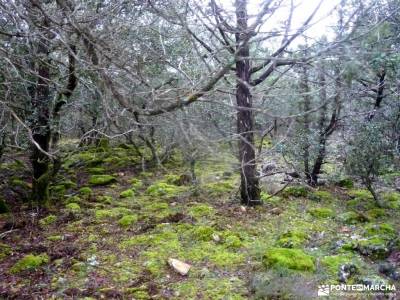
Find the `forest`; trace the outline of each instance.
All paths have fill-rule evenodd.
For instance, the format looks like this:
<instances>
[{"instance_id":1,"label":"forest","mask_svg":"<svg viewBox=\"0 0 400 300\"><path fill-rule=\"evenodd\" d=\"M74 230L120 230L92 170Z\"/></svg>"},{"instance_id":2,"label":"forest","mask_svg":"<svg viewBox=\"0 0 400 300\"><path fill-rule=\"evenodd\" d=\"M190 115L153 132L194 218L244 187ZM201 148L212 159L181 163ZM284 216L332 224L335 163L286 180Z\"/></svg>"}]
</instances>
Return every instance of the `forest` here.
<instances>
[{"instance_id":1,"label":"forest","mask_svg":"<svg viewBox=\"0 0 400 300\"><path fill-rule=\"evenodd\" d=\"M0 299L213 299L229 300L254 299L400 299L400 184L400 70L400 0L0 0Z\"/></svg>"}]
</instances>

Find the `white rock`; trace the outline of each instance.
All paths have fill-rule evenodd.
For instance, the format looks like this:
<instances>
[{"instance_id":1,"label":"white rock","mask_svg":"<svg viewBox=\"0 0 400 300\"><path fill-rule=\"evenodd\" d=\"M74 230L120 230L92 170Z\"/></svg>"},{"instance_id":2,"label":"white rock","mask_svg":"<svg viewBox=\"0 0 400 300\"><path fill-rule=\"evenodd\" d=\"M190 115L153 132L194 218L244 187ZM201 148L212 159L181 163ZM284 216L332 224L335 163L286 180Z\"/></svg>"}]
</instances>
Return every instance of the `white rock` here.
<instances>
[{"instance_id":1,"label":"white rock","mask_svg":"<svg viewBox=\"0 0 400 300\"><path fill-rule=\"evenodd\" d=\"M221 240L219 235L215 233L212 234L212 239L216 242L220 242L220 240Z\"/></svg>"},{"instance_id":2,"label":"white rock","mask_svg":"<svg viewBox=\"0 0 400 300\"><path fill-rule=\"evenodd\" d=\"M240 210L243 212L246 212L247 210L245 206L240 206Z\"/></svg>"},{"instance_id":3,"label":"white rock","mask_svg":"<svg viewBox=\"0 0 400 300\"><path fill-rule=\"evenodd\" d=\"M179 260L173 258L169 258L168 260L168 264L176 271L180 274L183 275L187 275L191 267L192 266L188 264Z\"/></svg>"}]
</instances>

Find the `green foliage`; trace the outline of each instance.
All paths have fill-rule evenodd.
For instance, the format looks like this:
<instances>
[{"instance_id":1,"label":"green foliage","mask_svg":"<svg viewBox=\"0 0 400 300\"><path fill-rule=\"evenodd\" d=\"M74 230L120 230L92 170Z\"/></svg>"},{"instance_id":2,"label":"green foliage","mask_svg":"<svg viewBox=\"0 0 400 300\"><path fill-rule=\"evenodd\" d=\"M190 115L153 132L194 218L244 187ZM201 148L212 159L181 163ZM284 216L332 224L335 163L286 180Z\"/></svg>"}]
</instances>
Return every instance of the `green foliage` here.
<instances>
[{"instance_id":1,"label":"green foliage","mask_svg":"<svg viewBox=\"0 0 400 300\"><path fill-rule=\"evenodd\" d=\"M130 189L126 190L120 193L120 198L130 198L134 196L134 190Z\"/></svg>"},{"instance_id":2,"label":"green foliage","mask_svg":"<svg viewBox=\"0 0 400 300\"><path fill-rule=\"evenodd\" d=\"M143 185L143 184L142 180L141 180L137 178L132 178L130 181L130 183L133 189L134 188L136 190L140 189Z\"/></svg>"},{"instance_id":3,"label":"green foliage","mask_svg":"<svg viewBox=\"0 0 400 300\"><path fill-rule=\"evenodd\" d=\"M353 264L357 265L359 263L359 259L352 254L340 254L339 255L327 256L323 257L320 261L322 266L327 269L329 273L333 275L337 275L340 269L340 267L346 264Z\"/></svg>"},{"instance_id":4,"label":"green foliage","mask_svg":"<svg viewBox=\"0 0 400 300\"><path fill-rule=\"evenodd\" d=\"M314 258L311 256L306 254L300 249L276 248L271 248L266 251L263 258L263 263L267 268L272 267L280 267L294 270L305 271L309 271L314 272L316 268L315 267Z\"/></svg>"},{"instance_id":5,"label":"green foliage","mask_svg":"<svg viewBox=\"0 0 400 300\"><path fill-rule=\"evenodd\" d=\"M208 226L198 225L196 226L194 226L190 233L195 239L203 241L208 241L212 239L212 236L215 231L212 227Z\"/></svg>"},{"instance_id":6,"label":"green foliage","mask_svg":"<svg viewBox=\"0 0 400 300\"><path fill-rule=\"evenodd\" d=\"M49 256L48 258L47 254L42 254L38 255L28 254L14 264L12 268L11 267L10 272L14 274L29 270L34 270L41 266L41 265L46 264L49 260Z\"/></svg>"},{"instance_id":7,"label":"green foliage","mask_svg":"<svg viewBox=\"0 0 400 300\"><path fill-rule=\"evenodd\" d=\"M329 218L334 216L334 213L332 209L328 208L312 208L307 211L311 214L311 215L317 218Z\"/></svg>"},{"instance_id":8,"label":"green foliage","mask_svg":"<svg viewBox=\"0 0 400 300\"><path fill-rule=\"evenodd\" d=\"M350 178L344 178L340 180L337 183L338 186L342 187L347 188L349 189L354 187L354 183L352 179Z\"/></svg>"},{"instance_id":9,"label":"green foliage","mask_svg":"<svg viewBox=\"0 0 400 300\"><path fill-rule=\"evenodd\" d=\"M308 196L311 200L319 202L321 201L325 201L329 202L334 201L334 198L330 192L326 191L318 190L320 191L315 191L311 193L310 192Z\"/></svg>"},{"instance_id":10,"label":"green foliage","mask_svg":"<svg viewBox=\"0 0 400 300\"><path fill-rule=\"evenodd\" d=\"M306 187L302 186L292 186L288 187L282 191L282 196L286 198L290 196L297 197L307 197L308 193L308 191Z\"/></svg>"},{"instance_id":11,"label":"green foliage","mask_svg":"<svg viewBox=\"0 0 400 300\"><path fill-rule=\"evenodd\" d=\"M379 236L383 238L387 237L389 239L394 238L396 235L396 231L393 227L392 225L385 223L381 223L379 224L368 224L364 227L365 235L368 236Z\"/></svg>"},{"instance_id":12,"label":"green foliage","mask_svg":"<svg viewBox=\"0 0 400 300\"><path fill-rule=\"evenodd\" d=\"M375 219L383 217L386 215L386 211L384 209L380 208L374 208L367 211L366 214L369 220L370 219Z\"/></svg>"},{"instance_id":13,"label":"green foliage","mask_svg":"<svg viewBox=\"0 0 400 300\"><path fill-rule=\"evenodd\" d=\"M84 196L90 196L93 192L93 190L89 187L82 187L79 191L80 194Z\"/></svg>"},{"instance_id":14,"label":"green foliage","mask_svg":"<svg viewBox=\"0 0 400 300\"><path fill-rule=\"evenodd\" d=\"M12 248L9 246L5 244L0 242L0 262L10 255L12 252Z\"/></svg>"},{"instance_id":15,"label":"green foliage","mask_svg":"<svg viewBox=\"0 0 400 300\"><path fill-rule=\"evenodd\" d=\"M132 225L133 223L137 222L138 218L137 215L124 215L118 222L118 224L122 227L128 227Z\"/></svg>"},{"instance_id":16,"label":"green foliage","mask_svg":"<svg viewBox=\"0 0 400 300\"><path fill-rule=\"evenodd\" d=\"M294 231L289 231L281 235L278 240L277 243L278 246L286 248L298 248L304 245L307 241L309 237L305 232L297 230L292 230Z\"/></svg>"},{"instance_id":17,"label":"green foliage","mask_svg":"<svg viewBox=\"0 0 400 300\"><path fill-rule=\"evenodd\" d=\"M81 210L80 206L79 205L79 204L72 202L73 203L69 203L66 205L66 209L71 212L74 213L79 213Z\"/></svg>"},{"instance_id":18,"label":"green foliage","mask_svg":"<svg viewBox=\"0 0 400 300\"><path fill-rule=\"evenodd\" d=\"M368 221L368 218L362 214L354 211L350 211L340 214L338 217L339 220L346 224L355 224Z\"/></svg>"},{"instance_id":19,"label":"green foliage","mask_svg":"<svg viewBox=\"0 0 400 300\"><path fill-rule=\"evenodd\" d=\"M47 217L43 218L40 220L39 219L39 224L43 227L45 227L52 224L57 220L57 216L53 215L48 215Z\"/></svg>"},{"instance_id":20,"label":"green foliage","mask_svg":"<svg viewBox=\"0 0 400 300\"><path fill-rule=\"evenodd\" d=\"M189 209L188 214L196 219L204 217L208 217L214 214L215 212L214 208L206 204L196 204Z\"/></svg>"},{"instance_id":21,"label":"green foliage","mask_svg":"<svg viewBox=\"0 0 400 300\"><path fill-rule=\"evenodd\" d=\"M116 178L114 176L108 175L92 175L89 180L89 184L96 186L99 185L107 185L116 182Z\"/></svg>"},{"instance_id":22,"label":"green foliage","mask_svg":"<svg viewBox=\"0 0 400 300\"><path fill-rule=\"evenodd\" d=\"M182 188L174 185L169 184L161 181L149 186L146 191L147 194L151 196L157 197L161 197L163 196L168 197L172 197L177 196L181 191L182 193Z\"/></svg>"},{"instance_id":23,"label":"green foliage","mask_svg":"<svg viewBox=\"0 0 400 300\"><path fill-rule=\"evenodd\" d=\"M221 195L227 193L232 192L235 188L232 182L230 181L219 181L217 182L209 183L204 185L204 187L208 193L209 192L212 195L216 195L214 196Z\"/></svg>"}]
</instances>

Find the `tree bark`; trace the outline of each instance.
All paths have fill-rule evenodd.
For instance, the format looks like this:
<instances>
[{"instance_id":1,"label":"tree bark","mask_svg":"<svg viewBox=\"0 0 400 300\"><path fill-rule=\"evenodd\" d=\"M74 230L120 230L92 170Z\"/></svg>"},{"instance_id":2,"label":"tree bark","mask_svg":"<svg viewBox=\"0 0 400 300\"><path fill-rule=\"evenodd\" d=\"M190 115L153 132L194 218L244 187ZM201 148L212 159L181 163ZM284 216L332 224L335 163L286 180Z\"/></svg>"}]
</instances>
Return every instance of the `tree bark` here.
<instances>
[{"instance_id":1,"label":"tree bark","mask_svg":"<svg viewBox=\"0 0 400 300\"><path fill-rule=\"evenodd\" d=\"M33 119L31 123L32 136L34 141L47 153L50 147L51 132L50 125L50 108L51 94L49 84L50 74L49 47L48 42L49 40L46 36L46 28L48 28L48 22L45 18L42 23L44 30L39 38L37 51L38 61L35 61L38 77L31 98L31 104L33 111ZM49 186L49 167L50 161L48 156L33 145L30 159L32 164L33 174L32 190L31 199L41 205L47 205L49 198L48 188Z\"/></svg>"},{"instance_id":2,"label":"tree bark","mask_svg":"<svg viewBox=\"0 0 400 300\"><path fill-rule=\"evenodd\" d=\"M249 88L250 76L249 45L247 41L248 29L247 0L236 0L235 6L236 10L237 26L237 31L235 35L238 57L236 61L236 91L237 113L237 131L239 138L238 146L239 153L241 181L240 188L241 200L242 204L249 205L260 204L260 196L259 181L257 175L253 127L254 129L254 118L252 110L252 100L251 93Z\"/></svg>"}]
</instances>

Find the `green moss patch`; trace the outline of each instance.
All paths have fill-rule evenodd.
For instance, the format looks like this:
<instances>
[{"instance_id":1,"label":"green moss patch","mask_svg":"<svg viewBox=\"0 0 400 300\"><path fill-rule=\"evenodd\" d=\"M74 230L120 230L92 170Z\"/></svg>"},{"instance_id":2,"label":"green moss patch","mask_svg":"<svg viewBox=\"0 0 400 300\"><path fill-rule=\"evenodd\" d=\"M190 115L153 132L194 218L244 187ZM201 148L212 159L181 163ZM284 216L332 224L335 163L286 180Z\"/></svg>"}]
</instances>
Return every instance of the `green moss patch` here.
<instances>
[{"instance_id":1,"label":"green moss patch","mask_svg":"<svg viewBox=\"0 0 400 300\"><path fill-rule=\"evenodd\" d=\"M53 215L48 215L48 216L39 220L39 224L43 227L45 227L52 224L57 221L57 216Z\"/></svg>"},{"instance_id":2,"label":"green moss patch","mask_svg":"<svg viewBox=\"0 0 400 300\"><path fill-rule=\"evenodd\" d=\"M313 216L317 218L321 218L321 219L325 218L329 218L334 216L334 213L332 209L328 208L313 208L308 210L308 212Z\"/></svg>"},{"instance_id":3,"label":"green moss patch","mask_svg":"<svg viewBox=\"0 0 400 300\"><path fill-rule=\"evenodd\" d=\"M12 248L9 246L5 244L0 242L0 262L10 255L12 252Z\"/></svg>"},{"instance_id":4,"label":"green moss patch","mask_svg":"<svg viewBox=\"0 0 400 300\"><path fill-rule=\"evenodd\" d=\"M364 215L360 213L354 211L351 211L340 214L338 217L339 220L346 224L355 224L365 222L369 221L368 220L368 218Z\"/></svg>"},{"instance_id":5,"label":"green moss patch","mask_svg":"<svg viewBox=\"0 0 400 300\"><path fill-rule=\"evenodd\" d=\"M297 248L302 246L307 242L308 236L305 232L296 230L292 230L294 231L289 231L285 233L280 236L277 242L277 245L284 248Z\"/></svg>"},{"instance_id":6,"label":"green moss patch","mask_svg":"<svg viewBox=\"0 0 400 300\"><path fill-rule=\"evenodd\" d=\"M108 175L92 175L89 180L89 184L96 186L107 185L116 182L116 178L114 176Z\"/></svg>"},{"instance_id":7,"label":"green moss patch","mask_svg":"<svg viewBox=\"0 0 400 300\"><path fill-rule=\"evenodd\" d=\"M133 197L135 193L134 194L134 190L130 189L126 190L120 193L120 198L129 198Z\"/></svg>"},{"instance_id":8,"label":"green moss patch","mask_svg":"<svg viewBox=\"0 0 400 300\"><path fill-rule=\"evenodd\" d=\"M317 201L317 202L324 201L330 202L334 201L334 197L333 196L330 192L321 190L317 191L308 194L310 195L308 196L310 200Z\"/></svg>"},{"instance_id":9,"label":"green moss patch","mask_svg":"<svg viewBox=\"0 0 400 300\"><path fill-rule=\"evenodd\" d=\"M182 188L177 186L166 183L161 181L162 182L159 182L149 186L146 191L146 195L147 194L151 196L158 197L166 196L164 197L173 197L178 195L183 191Z\"/></svg>"},{"instance_id":10,"label":"green moss patch","mask_svg":"<svg viewBox=\"0 0 400 300\"><path fill-rule=\"evenodd\" d=\"M316 268L315 267L314 258L311 256L305 253L300 249L276 248L271 248L266 251L263 258L263 262L266 267L277 267L290 269L294 270L305 271L309 271L314 272Z\"/></svg>"},{"instance_id":11,"label":"green moss patch","mask_svg":"<svg viewBox=\"0 0 400 300\"><path fill-rule=\"evenodd\" d=\"M46 254L42 254L38 255L28 254L15 263L11 269L10 270L11 273L18 273L24 271L30 270L34 270L41 266L42 265L48 263L49 259L49 258Z\"/></svg>"},{"instance_id":12,"label":"green moss patch","mask_svg":"<svg viewBox=\"0 0 400 300\"><path fill-rule=\"evenodd\" d=\"M215 209L212 207L206 204L198 204L191 207L188 212L189 215L195 218L209 217L215 214Z\"/></svg>"},{"instance_id":13,"label":"green moss patch","mask_svg":"<svg viewBox=\"0 0 400 300\"><path fill-rule=\"evenodd\" d=\"M89 187L82 187L81 189L80 187L79 193L84 196L90 196L93 192L93 190Z\"/></svg>"},{"instance_id":14,"label":"green moss patch","mask_svg":"<svg viewBox=\"0 0 400 300\"><path fill-rule=\"evenodd\" d=\"M289 187L288 187L282 191L282 196L286 198L291 197L289 196L296 197L307 197L308 193L308 189L306 187L302 186L291 186Z\"/></svg>"},{"instance_id":15,"label":"green moss patch","mask_svg":"<svg viewBox=\"0 0 400 300\"><path fill-rule=\"evenodd\" d=\"M68 203L66 206L66 210L73 213L79 213L81 210L80 206L78 205L80 204L74 203Z\"/></svg>"},{"instance_id":16,"label":"green moss patch","mask_svg":"<svg viewBox=\"0 0 400 300\"><path fill-rule=\"evenodd\" d=\"M346 264L351 264L358 265L360 260L352 254L342 254L340 255L326 256L322 258L321 258L320 262L323 267L332 275L337 275L340 269L340 267Z\"/></svg>"},{"instance_id":17,"label":"green moss patch","mask_svg":"<svg viewBox=\"0 0 400 300\"><path fill-rule=\"evenodd\" d=\"M130 226L134 223L137 222L138 218L137 215L124 215L118 222L118 223L121 227L125 227L125 228Z\"/></svg>"}]
</instances>

